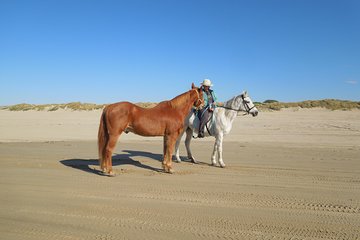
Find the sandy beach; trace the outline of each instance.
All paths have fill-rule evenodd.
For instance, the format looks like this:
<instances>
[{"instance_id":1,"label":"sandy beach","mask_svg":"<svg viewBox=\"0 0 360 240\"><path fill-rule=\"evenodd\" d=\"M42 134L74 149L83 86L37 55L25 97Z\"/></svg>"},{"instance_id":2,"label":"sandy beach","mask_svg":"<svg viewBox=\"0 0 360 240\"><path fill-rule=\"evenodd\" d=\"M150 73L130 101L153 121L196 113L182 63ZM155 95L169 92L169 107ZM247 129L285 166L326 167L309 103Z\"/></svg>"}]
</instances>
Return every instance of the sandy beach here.
<instances>
[{"instance_id":1,"label":"sandy beach","mask_svg":"<svg viewBox=\"0 0 360 240\"><path fill-rule=\"evenodd\" d=\"M192 141L192 152L200 164L193 164L186 160L185 146L181 144L182 163L173 163L175 174L166 174L161 171L162 137L146 138L130 134L122 134L113 157L115 177L100 176L98 169L96 138L101 111L71 111L61 110L52 112L40 111L13 112L0 109L0 166L2 170L0 177L1 190L0 201L0 239L97 239L101 240L124 239L313 239L360 239L360 111L333 111L320 109L288 109L275 112L260 112L257 117L238 116L229 135L225 137L223 154L226 168L209 166L214 138L197 139Z\"/></svg>"}]
</instances>

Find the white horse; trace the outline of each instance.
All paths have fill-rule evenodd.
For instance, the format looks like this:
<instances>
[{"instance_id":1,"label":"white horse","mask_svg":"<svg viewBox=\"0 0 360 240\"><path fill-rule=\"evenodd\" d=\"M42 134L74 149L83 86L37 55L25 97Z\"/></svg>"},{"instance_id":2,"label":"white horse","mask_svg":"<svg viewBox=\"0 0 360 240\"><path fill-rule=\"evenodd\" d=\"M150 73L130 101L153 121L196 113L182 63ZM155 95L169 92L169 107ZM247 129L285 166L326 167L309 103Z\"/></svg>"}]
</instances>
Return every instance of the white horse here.
<instances>
[{"instance_id":1,"label":"white horse","mask_svg":"<svg viewBox=\"0 0 360 240\"><path fill-rule=\"evenodd\" d=\"M216 138L212 155L211 160L213 166L217 166L217 158L221 167L225 167L225 165L222 156L222 146L224 135L228 134L231 130L233 122L237 116L238 112L245 112L245 114L251 114L254 118L258 113L257 109L248 95L246 91L241 94L224 103L224 105L220 107L216 107L212 119L205 125L205 137L212 136ZM190 143L194 133L198 134L199 127L200 121L194 112L191 112L187 117L185 121L184 131L182 132L177 140L175 147L175 157L177 162L181 162L179 154L179 147L182 136L186 131L186 135L185 144L186 148L188 157L193 163L197 163L191 152Z\"/></svg>"}]
</instances>

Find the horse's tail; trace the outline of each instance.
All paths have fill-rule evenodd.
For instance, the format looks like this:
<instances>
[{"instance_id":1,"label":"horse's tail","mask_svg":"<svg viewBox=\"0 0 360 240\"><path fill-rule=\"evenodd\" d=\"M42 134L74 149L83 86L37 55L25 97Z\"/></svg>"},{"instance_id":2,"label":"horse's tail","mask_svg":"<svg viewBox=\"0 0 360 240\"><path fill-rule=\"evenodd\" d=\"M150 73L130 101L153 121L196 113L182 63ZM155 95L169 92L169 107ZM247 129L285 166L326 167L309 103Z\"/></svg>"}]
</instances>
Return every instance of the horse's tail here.
<instances>
[{"instance_id":1,"label":"horse's tail","mask_svg":"<svg viewBox=\"0 0 360 240\"><path fill-rule=\"evenodd\" d=\"M99 128L98 133L98 147L99 161L99 165L102 170L104 170L104 163L106 152L106 147L108 143L109 139L109 136L106 121L106 106L103 111L101 116Z\"/></svg>"}]
</instances>

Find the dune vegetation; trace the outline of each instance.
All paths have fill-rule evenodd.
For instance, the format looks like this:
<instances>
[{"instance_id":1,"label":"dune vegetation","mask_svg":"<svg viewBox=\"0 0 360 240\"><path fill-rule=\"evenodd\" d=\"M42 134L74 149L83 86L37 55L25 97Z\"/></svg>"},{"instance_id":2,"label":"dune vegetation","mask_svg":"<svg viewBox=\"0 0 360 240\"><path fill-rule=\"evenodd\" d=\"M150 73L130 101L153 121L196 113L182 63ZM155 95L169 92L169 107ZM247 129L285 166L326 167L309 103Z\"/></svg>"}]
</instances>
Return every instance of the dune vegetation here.
<instances>
[{"instance_id":1,"label":"dune vegetation","mask_svg":"<svg viewBox=\"0 0 360 240\"><path fill-rule=\"evenodd\" d=\"M345 110L360 109L360 102L349 101L345 100L329 99L326 99L322 100L310 100L298 102L279 102L275 100L267 100L262 103L255 103L259 110L270 110L277 111L286 108L323 108L333 110Z\"/></svg>"},{"instance_id":2,"label":"dune vegetation","mask_svg":"<svg viewBox=\"0 0 360 240\"><path fill-rule=\"evenodd\" d=\"M322 100L310 100L298 102L280 102L276 100L267 100L263 102L255 102L255 104L259 110L264 111L277 111L286 108L323 108L333 110L345 110L360 109L360 102L350 101L345 100L327 99ZM38 111L56 111L61 109L65 110L76 111L87 111L98 110L103 108L108 104L95 104L91 103L71 102L72 103L56 104L39 104L41 105L23 103L14 105L1 107L1 109L13 111L27 111L31 110ZM136 103L136 105L146 108L154 107L157 103L145 102L140 103Z\"/></svg>"},{"instance_id":3,"label":"dune vegetation","mask_svg":"<svg viewBox=\"0 0 360 240\"><path fill-rule=\"evenodd\" d=\"M56 111L61 109L65 110L78 111L90 111L94 110L103 109L107 104L82 103L80 102L70 102L72 103L56 104L39 104L41 105L23 103L9 106L5 106L1 108L1 109L13 111L27 111L31 110L38 111ZM156 103L135 103L138 105L142 107L148 108L156 105L154 104Z\"/></svg>"},{"instance_id":4,"label":"dune vegetation","mask_svg":"<svg viewBox=\"0 0 360 240\"><path fill-rule=\"evenodd\" d=\"M27 111L31 110L40 111L56 111L60 109L71 110L75 111L78 110L82 110L89 111L98 109L102 109L105 105L105 104L100 105L96 104L88 103L74 102L70 102L72 103L60 104L39 104L41 105L23 103L10 106L3 107L3 109L7 109L11 111Z\"/></svg>"}]
</instances>

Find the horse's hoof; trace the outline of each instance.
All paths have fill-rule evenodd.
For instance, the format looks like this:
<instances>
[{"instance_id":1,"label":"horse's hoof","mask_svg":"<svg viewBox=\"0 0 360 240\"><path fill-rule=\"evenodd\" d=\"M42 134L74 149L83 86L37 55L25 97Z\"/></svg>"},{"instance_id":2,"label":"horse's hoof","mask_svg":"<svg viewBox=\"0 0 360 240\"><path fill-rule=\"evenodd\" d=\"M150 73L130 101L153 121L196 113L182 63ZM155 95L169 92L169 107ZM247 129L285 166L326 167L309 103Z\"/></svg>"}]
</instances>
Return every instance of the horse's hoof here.
<instances>
[{"instance_id":1,"label":"horse's hoof","mask_svg":"<svg viewBox=\"0 0 360 240\"><path fill-rule=\"evenodd\" d=\"M164 172L167 172L168 169L167 169L166 165L162 163L162 168Z\"/></svg>"},{"instance_id":2,"label":"horse's hoof","mask_svg":"<svg viewBox=\"0 0 360 240\"><path fill-rule=\"evenodd\" d=\"M169 168L166 164L162 164L163 171L166 173L171 173L171 171L172 171L170 167Z\"/></svg>"},{"instance_id":3,"label":"horse's hoof","mask_svg":"<svg viewBox=\"0 0 360 240\"><path fill-rule=\"evenodd\" d=\"M223 161L219 161L220 166L221 168L225 168L226 166L224 162Z\"/></svg>"},{"instance_id":4,"label":"horse's hoof","mask_svg":"<svg viewBox=\"0 0 360 240\"><path fill-rule=\"evenodd\" d=\"M189 157L189 159L190 159L192 163L197 164L198 163L195 159L194 157Z\"/></svg>"},{"instance_id":5,"label":"horse's hoof","mask_svg":"<svg viewBox=\"0 0 360 240\"><path fill-rule=\"evenodd\" d=\"M111 171L109 172L103 170L99 172L99 175L111 177L115 177L116 176L114 172Z\"/></svg>"},{"instance_id":6,"label":"horse's hoof","mask_svg":"<svg viewBox=\"0 0 360 240\"><path fill-rule=\"evenodd\" d=\"M165 173L169 173L170 174L174 173L174 169L173 171L172 168L165 165L163 165L163 170Z\"/></svg>"}]
</instances>

